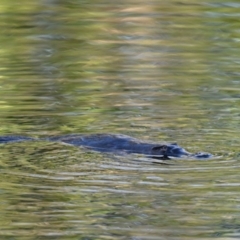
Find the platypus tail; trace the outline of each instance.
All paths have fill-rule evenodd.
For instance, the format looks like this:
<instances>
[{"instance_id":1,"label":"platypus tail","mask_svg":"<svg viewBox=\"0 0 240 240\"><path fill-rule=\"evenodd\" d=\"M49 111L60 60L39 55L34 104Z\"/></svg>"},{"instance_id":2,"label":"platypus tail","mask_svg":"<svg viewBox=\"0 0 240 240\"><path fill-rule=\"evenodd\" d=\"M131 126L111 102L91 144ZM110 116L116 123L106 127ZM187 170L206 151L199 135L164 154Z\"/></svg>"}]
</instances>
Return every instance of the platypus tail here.
<instances>
[{"instance_id":1,"label":"platypus tail","mask_svg":"<svg viewBox=\"0 0 240 240\"><path fill-rule=\"evenodd\" d=\"M23 136L0 136L0 144L5 143L14 142L27 141L34 140L34 139L29 137Z\"/></svg>"}]
</instances>

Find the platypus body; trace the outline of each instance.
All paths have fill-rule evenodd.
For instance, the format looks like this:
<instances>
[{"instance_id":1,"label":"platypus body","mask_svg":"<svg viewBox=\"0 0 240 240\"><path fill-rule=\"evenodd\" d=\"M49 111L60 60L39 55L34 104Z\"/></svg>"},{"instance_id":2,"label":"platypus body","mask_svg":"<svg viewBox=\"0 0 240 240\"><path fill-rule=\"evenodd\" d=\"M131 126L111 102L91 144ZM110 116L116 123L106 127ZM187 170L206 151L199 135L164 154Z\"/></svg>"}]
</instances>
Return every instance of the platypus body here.
<instances>
[{"instance_id":1,"label":"platypus body","mask_svg":"<svg viewBox=\"0 0 240 240\"><path fill-rule=\"evenodd\" d=\"M97 134L89 135L73 134L71 135L67 135L51 137L46 138L41 140L46 140L56 142L60 142L65 143L76 146L82 146L96 151L105 152L116 152L135 153L147 155L147 156L166 160L172 157L179 157L208 158L212 155L208 153L198 153L192 154L187 151L176 143L166 144L162 144L149 142L140 140L126 135L118 134ZM20 136L0 136L0 143L4 143L24 141L39 140L30 137Z\"/></svg>"}]
</instances>

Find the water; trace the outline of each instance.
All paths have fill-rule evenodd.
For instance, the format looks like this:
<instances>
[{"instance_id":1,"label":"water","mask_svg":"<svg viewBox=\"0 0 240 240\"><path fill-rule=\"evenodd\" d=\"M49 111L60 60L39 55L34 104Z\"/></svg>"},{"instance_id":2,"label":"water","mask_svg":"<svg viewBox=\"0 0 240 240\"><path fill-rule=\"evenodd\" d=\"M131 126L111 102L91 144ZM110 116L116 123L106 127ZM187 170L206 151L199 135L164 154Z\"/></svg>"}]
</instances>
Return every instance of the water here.
<instances>
[{"instance_id":1,"label":"water","mask_svg":"<svg viewBox=\"0 0 240 240\"><path fill-rule=\"evenodd\" d=\"M152 160L139 155L122 156L92 152L85 149L43 141L15 143L0 146L0 206L1 210L0 227L0 239L122 239L142 240L163 239L235 239L240 237L239 184L239 89L239 38L239 3L222 1L120 1L63 1L51 0L34 1L24 0L19 4L1 1L0 104L1 135L20 134L39 137L58 134L77 133L123 133L145 140L176 142L191 152L204 151L213 153L216 157L210 160L172 160L170 165L154 164Z\"/></svg>"}]
</instances>

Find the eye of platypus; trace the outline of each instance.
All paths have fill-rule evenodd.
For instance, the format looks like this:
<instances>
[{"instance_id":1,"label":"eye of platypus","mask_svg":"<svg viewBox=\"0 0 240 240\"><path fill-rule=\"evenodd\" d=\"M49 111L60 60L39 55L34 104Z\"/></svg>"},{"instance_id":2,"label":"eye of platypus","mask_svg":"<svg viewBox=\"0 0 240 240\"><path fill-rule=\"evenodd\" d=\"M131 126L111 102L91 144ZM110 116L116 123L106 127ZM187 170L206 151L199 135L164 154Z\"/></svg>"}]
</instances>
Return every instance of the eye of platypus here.
<instances>
[{"instance_id":1,"label":"eye of platypus","mask_svg":"<svg viewBox=\"0 0 240 240\"><path fill-rule=\"evenodd\" d=\"M152 148L152 154L155 155L162 155L166 157L167 156L176 157L180 157L185 156L190 154L186 151L186 150L182 148L178 145L175 142L174 144L164 145L156 146Z\"/></svg>"},{"instance_id":2,"label":"eye of platypus","mask_svg":"<svg viewBox=\"0 0 240 240\"><path fill-rule=\"evenodd\" d=\"M156 146L152 148L152 153L155 155L164 155L168 149L168 146L166 145L159 145L161 146Z\"/></svg>"}]
</instances>

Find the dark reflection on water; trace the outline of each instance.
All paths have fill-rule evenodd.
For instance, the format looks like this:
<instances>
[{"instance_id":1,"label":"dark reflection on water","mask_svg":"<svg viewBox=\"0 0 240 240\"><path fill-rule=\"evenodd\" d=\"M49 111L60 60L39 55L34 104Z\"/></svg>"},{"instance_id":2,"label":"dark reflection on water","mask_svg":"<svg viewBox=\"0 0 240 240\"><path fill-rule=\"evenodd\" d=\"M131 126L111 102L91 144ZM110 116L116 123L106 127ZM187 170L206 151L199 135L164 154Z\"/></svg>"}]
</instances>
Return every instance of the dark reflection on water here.
<instances>
[{"instance_id":1,"label":"dark reflection on water","mask_svg":"<svg viewBox=\"0 0 240 240\"><path fill-rule=\"evenodd\" d=\"M108 132L128 134L143 139L176 142L191 152L205 151L213 153L216 157L208 161L174 160L171 165L153 164L151 160L138 155L120 156L91 152L84 149L46 142L15 143L0 146L0 189L1 227L0 235L2 239L133 239L209 239L213 238L226 239L239 238L239 121L239 38L239 2L161 1L90 1L54 1L50 0L34 1L24 0L13 9L10 1L2 1L1 5L0 104L0 134L20 134L38 136L71 133L87 133Z\"/></svg>"}]
</instances>

